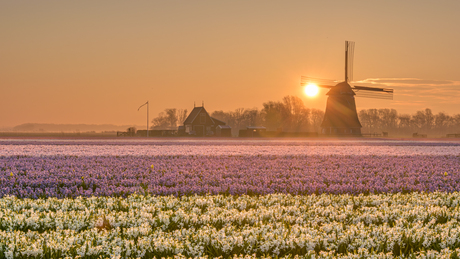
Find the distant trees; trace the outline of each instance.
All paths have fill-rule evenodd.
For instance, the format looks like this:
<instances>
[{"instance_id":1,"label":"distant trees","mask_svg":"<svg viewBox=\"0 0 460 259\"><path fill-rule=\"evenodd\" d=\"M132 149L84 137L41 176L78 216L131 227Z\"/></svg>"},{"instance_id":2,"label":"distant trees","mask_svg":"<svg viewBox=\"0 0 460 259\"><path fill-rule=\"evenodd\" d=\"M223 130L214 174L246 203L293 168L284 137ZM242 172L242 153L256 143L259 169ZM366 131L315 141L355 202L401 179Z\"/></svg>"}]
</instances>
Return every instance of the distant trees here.
<instances>
[{"instance_id":1,"label":"distant trees","mask_svg":"<svg viewBox=\"0 0 460 259\"><path fill-rule=\"evenodd\" d=\"M396 109L368 109L366 110L362 110L358 112L359 119L363 127L362 132L372 133L384 131L387 132L398 124L397 117L398 117Z\"/></svg>"},{"instance_id":2,"label":"distant trees","mask_svg":"<svg viewBox=\"0 0 460 259\"><path fill-rule=\"evenodd\" d=\"M442 136L451 133L460 133L460 114L450 116L443 112L439 112L438 114L433 114L432 109L426 108L411 115L407 114L398 114L395 109L367 109L359 111L358 115L363 127L362 130L363 133L374 133L389 132L390 135L411 135L414 133L427 134L433 136Z\"/></svg>"},{"instance_id":3,"label":"distant trees","mask_svg":"<svg viewBox=\"0 0 460 259\"><path fill-rule=\"evenodd\" d=\"M293 96L286 96L280 101L270 101L263 103L261 111L256 108L248 109L239 108L233 111L226 112L222 111L214 111L211 116L225 122L232 127L232 134L237 135L239 129L243 129L248 126L265 126L267 130L274 131L278 130L289 132L301 131L320 132L320 126L324 117L324 111L306 107L300 98ZM433 114L432 110L428 108L412 114L400 114L394 109L365 109L358 112L359 119L363 127L362 133L378 133L387 132L391 135L396 136L410 136L414 133L427 134L431 136L444 136L450 133L460 133L460 114L451 116L443 112L437 114Z\"/></svg>"},{"instance_id":4,"label":"distant trees","mask_svg":"<svg viewBox=\"0 0 460 259\"><path fill-rule=\"evenodd\" d=\"M238 108L232 111L226 111L218 110L211 113L210 116L223 121L232 128L232 133L235 137L238 133L239 129L244 129L248 126L264 126L270 131L299 132L321 132L320 126L324 117L324 111L312 108L307 108L299 97L293 96L285 96L279 101L269 101L262 104L262 109L252 108ZM394 109L365 109L358 112L359 119L363 127L362 133L378 133L387 132L392 136L410 136L414 133L427 134L430 136L442 136L451 133L460 133L460 114L451 116L443 112L433 114L432 109L426 108L426 109L418 111L413 114L400 114ZM166 109L152 120L152 129L172 129L183 124L188 115L187 109Z\"/></svg>"},{"instance_id":5,"label":"distant trees","mask_svg":"<svg viewBox=\"0 0 460 259\"><path fill-rule=\"evenodd\" d=\"M173 108L171 109L166 109L162 112L156 117L152 120L152 128L155 129L164 129L177 128L177 126L183 123L186 118L187 114L187 109L177 109Z\"/></svg>"},{"instance_id":6,"label":"distant trees","mask_svg":"<svg viewBox=\"0 0 460 259\"><path fill-rule=\"evenodd\" d=\"M289 132L302 131L318 131L324 115L323 111L316 109L307 108L299 97L291 96L286 96L280 101L269 101L263 104L262 111L255 108L249 109L239 108L233 111L228 112L220 111L214 111L210 116L225 122L232 127L232 134L237 135L239 129L243 129L249 126L264 126L271 131L276 131L276 130Z\"/></svg>"}]
</instances>

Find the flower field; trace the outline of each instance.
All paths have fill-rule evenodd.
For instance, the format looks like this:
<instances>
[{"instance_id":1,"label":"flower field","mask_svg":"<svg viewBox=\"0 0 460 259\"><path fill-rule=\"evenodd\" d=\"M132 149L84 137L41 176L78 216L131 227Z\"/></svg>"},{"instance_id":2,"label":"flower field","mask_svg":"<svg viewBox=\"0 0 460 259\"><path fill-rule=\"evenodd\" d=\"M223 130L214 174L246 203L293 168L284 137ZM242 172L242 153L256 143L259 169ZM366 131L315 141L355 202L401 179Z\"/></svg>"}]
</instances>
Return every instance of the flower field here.
<instances>
[{"instance_id":1,"label":"flower field","mask_svg":"<svg viewBox=\"0 0 460 259\"><path fill-rule=\"evenodd\" d=\"M460 242L460 193L449 194L436 192L429 194L389 194L361 196L344 195L296 196L281 194L261 196L184 196L180 198L169 196L149 196L131 195L126 198L98 197L70 199L20 199L13 197L6 197L1 200L0 251L6 257L35 256L52 258L75 257L164 257L179 254L192 257L207 255L211 257L218 256L226 257L235 254L247 254L257 256L287 256L302 255L308 258L359 255L363 258L372 255L384 258L411 253L421 256L432 253L433 257L458 255Z\"/></svg>"},{"instance_id":2,"label":"flower field","mask_svg":"<svg viewBox=\"0 0 460 259\"><path fill-rule=\"evenodd\" d=\"M229 194L265 195L271 193L287 193L295 195L328 193L335 194L388 193L422 191L428 192L439 191L451 192L460 190L460 159L455 156L341 156L337 155L321 156L290 155L250 156L201 156L92 156L88 157L64 156L54 156L34 157L18 156L0 157L0 196L13 195L22 198L31 198L93 196L125 196L135 193L158 195Z\"/></svg>"},{"instance_id":3,"label":"flower field","mask_svg":"<svg viewBox=\"0 0 460 259\"><path fill-rule=\"evenodd\" d=\"M307 258L458 258L460 254L460 144L456 142L364 141L184 141L141 141L13 140L0 140L0 258L105 258L218 257L258 258L262 257Z\"/></svg>"}]
</instances>

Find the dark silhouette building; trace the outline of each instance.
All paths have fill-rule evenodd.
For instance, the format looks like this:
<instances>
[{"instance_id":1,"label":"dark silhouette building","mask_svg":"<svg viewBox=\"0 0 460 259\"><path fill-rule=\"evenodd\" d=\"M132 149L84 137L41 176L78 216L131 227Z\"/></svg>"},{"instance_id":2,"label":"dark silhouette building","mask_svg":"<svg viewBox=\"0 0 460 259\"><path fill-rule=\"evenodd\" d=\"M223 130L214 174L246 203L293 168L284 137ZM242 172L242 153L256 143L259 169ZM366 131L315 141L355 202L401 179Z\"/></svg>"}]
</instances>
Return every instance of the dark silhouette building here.
<instances>
[{"instance_id":1,"label":"dark silhouette building","mask_svg":"<svg viewBox=\"0 0 460 259\"><path fill-rule=\"evenodd\" d=\"M324 118L321 127L322 134L335 135L361 135L361 130L362 126L358 118L355 101L355 93L347 82L342 82L331 88L327 94L328 96Z\"/></svg>"},{"instance_id":2,"label":"dark silhouette building","mask_svg":"<svg viewBox=\"0 0 460 259\"><path fill-rule=\"evenodd\" d=\"M216 136L221 137L230 137L232 136L231 131L231 127L227 125L218 125L216 128Z\"/></svg>"},{"instance_id":3,"label":"dark silhouette building","mask_svg":"<svg viewBox=\"0 0 460 259\"><path fill-rule=\"evenodd\" d=\"M216 131L216 127L220 125L226 125L226 123L217 119L211 117L207 112L203 106L201 107L194 107L194 108L184 122L184 130L186 135L206 136L210 136L215 135Z\"/></svg>"}]
</instances>

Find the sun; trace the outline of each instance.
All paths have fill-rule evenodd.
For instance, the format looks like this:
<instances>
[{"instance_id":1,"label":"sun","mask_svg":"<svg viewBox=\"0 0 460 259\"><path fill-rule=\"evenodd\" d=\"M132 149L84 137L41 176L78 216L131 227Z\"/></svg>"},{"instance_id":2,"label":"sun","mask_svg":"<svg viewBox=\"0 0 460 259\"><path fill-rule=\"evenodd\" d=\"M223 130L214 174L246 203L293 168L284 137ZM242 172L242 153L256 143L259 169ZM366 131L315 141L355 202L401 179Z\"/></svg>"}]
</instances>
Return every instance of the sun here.
<instances>
[{"instance_id":1,"label":"sun","mask_svg":"<svg viewBox=\"0 0 460 259\"><path fill-rule=\"evenodd\" d=\"M305 85L304 91L307 96L312 97L316 96L317 95L319 91L318 86L312 83L311 83L306 86Z\"/></svg>"}]
</instances>

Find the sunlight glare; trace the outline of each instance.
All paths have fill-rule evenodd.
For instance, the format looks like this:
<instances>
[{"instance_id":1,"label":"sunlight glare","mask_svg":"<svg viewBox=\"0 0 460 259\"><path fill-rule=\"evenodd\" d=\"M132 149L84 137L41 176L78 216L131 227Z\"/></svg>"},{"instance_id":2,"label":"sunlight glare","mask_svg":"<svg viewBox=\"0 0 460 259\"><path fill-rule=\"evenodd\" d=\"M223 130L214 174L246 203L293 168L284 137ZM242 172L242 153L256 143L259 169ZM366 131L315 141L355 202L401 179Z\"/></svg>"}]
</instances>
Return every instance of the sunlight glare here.
<instances>
[{"instance_id":1,"label":"sunlight glare","mask_svg":"<svg viewBox=\"0 0 460 259\"><path fill-rule=\"evenodd\" d=\"M317 95L319 90L317 85L313 84L314 83L309 83L304 89L305 94L310 97L313 97Z\"/></svg>"}]
</instances>

